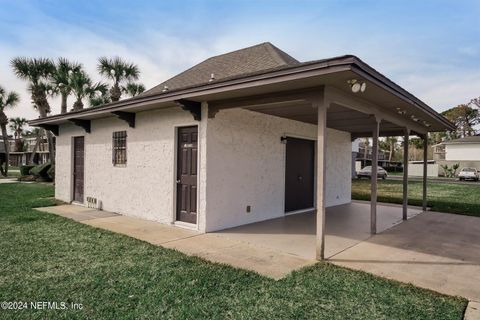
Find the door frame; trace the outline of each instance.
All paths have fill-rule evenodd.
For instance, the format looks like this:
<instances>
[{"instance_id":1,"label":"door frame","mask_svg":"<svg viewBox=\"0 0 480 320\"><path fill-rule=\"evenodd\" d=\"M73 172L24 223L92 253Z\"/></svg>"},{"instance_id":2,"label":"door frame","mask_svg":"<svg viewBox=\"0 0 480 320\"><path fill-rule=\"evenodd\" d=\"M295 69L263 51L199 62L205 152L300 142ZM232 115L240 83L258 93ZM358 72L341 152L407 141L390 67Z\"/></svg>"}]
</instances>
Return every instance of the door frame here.
<instances>
[{"instance_id":1,"label":"door frame","mask_svg":"<svg viewBox=\"0 0 480 320\"><path fill-rule=\"evenodd\" d=\"M85 201L81 202L76 201L74 200L75 196L74 194L75 190L75 180L74 173L75 159L74 161L75 155L75 146L74 144L75 138L83 137L84 141L84 151L83 149L84 157L84 164L83 168L84 174L84 183L83 181L84 189L84 201L85 199L85 168L86 140L84 135L81 135L77 136L72 136L71 139L71 166L70 171L71 171L70 175L71 179L70 190L70 203L72 203L80 205L85 205Z\"/></svg>"},{"instance_id":2,"label":"door frame","mask_svg":"<svg viewBox=\"0 0 480 320\"><path fill-rule=\"evenodd\" d=\"M173 126L174 132L174 141L173 146L174 150L173 155L173 164L174 162L173 171L172 182L173 186L172 213L172 221L171 223L177 226L195 230L199 230L200 210L200 172L201 152L204 150L201 150L201 140L200 129L201 131L200 123L196 122L192 123L186 123ZM177 185L178 155L178 144L179 136L178 138L179 129L186 127L197 127L197 194L196 200L197 204L197 214L196 223L191 223L177 220Z\"/></svg>"},{"instance_id":3,"label":"door frame","mask_svg":"<svg viewBox=\"0 0 480 320\"><path fill-rule=\"evenodd\" d=\"M286 143L284 143L283 154L283 161L282 172L283 176L282 180L283 182L282 197L282 211L285 216L308 212L316 210L316 200L317 192L316 193L317 184L317 139L313 137L296 134L294 133L284 132L281 138L288 138L288 137L306 140L313 141L314 143L314 175L313 184L314 182L313 191L313 207L292 211L286 212L285 209L286 185Z\"/></svg>"}]
</instances>

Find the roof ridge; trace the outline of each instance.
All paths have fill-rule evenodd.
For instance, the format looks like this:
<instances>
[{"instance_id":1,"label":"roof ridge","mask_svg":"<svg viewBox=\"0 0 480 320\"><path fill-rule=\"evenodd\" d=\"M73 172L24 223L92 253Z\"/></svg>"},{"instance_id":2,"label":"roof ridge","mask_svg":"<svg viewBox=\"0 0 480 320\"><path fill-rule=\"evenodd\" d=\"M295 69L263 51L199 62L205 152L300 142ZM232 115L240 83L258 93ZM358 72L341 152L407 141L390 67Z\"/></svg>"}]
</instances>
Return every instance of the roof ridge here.
<instances>
[{"instance_id":1,"label":"roof ridge","mask_svg":"<svg viewBox=\"0 0 480 320\"><path fill-rule=\"evenodd\" d=\"M263 42L261 43L247 47L242 48L227 52L223 53L213 56L210 57L201 62L200 63L216 58L231 54L250 49L263 46L266 44L272 44L268 42Z\"/></svg>"},{"instance_id":2,"label":"roof ridge","mask_svg":"<svg viewBox=\"0 0 480 320\"><path fill-rule=\"evenodd\" d=\"M270 42L269 42L262 43L267 50L276 59L278 63L283 63L289 65L291 64L283 58L285 58L285 57L295 62L296 63L300 63L299 61L282 50L271 43Z\"/></svg>"}]
</instances>

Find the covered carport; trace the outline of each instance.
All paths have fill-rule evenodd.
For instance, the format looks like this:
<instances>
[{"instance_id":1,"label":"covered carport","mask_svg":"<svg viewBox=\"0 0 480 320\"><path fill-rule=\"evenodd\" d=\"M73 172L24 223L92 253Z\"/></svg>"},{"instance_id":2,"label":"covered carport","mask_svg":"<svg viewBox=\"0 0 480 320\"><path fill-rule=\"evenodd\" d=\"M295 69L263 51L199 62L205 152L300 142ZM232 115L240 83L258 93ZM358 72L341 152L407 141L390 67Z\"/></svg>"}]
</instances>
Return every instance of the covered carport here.
<instances>
[{"instance_id":1,"label":"covered carport","mask_svg":"<svg viewBox=\"0 0 480 320\"><path fill-rule=\"evenodd\" d=\"M208 102L209 117L214 118L217 113L225 109L240 108L317 125L316 154L316 176L315 183L316 219L309 221L315 223L315 257L320 260L325 258L326 215L325 196L328 183L325 178L327 143L327 128L349 132L353 140L360 137L372 138L373 147L372 164L372 176L376 176L378 168L378 153L379 137L396 136L403 136L405 167L403 178L403 206L394 210L382 206L382 211L397 212L399 220L406 220L409 214L408 203L408 140L411 135L419 136L423 141L424 155L423 186L423 212L427 206L427 182L426 169L428 132L451 130L452 125L424 103L355 57L347 57L350 64L349 70L334 71L332 65L336 65L332 61L325 67L331 71L319 76L307 76L289 81L289 85L271 82L251 90L244 88L235 92L232 96L219 99L209 95ZM377 179L371 179L371 200L369 206L369 235L385 230L385 226L379 228L377 218L379 211L377 201ZM262 87L264 92L249 95L244 92L258 92ZM355 211L355 204L351 204L347 211ZM365 205L358 207L360 211L365 211ZM386 225L397 223L394 219Z\"/></svg>"}]
</instances>

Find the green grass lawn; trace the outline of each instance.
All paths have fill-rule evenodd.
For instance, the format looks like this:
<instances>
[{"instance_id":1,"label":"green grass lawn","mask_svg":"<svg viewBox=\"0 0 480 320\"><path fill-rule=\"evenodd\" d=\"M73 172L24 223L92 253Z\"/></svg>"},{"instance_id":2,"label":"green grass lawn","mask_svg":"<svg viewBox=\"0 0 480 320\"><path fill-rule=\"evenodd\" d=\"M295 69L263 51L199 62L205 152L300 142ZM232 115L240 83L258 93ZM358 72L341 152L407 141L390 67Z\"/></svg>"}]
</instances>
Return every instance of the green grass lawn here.
<instances>
[{"instance_id":1,"label":"green grass lawn","mask_svg":"<svg viewBox=\"0 0 480 320\"><path fill-rule=\"evenodd\" d=\"M0 310L0 319L24 318L47 319L53 318L128 319L263 319L451 319L461 319L467 300L441 295L430 291L323 263L295 272L282 280L277 281L249 272L187 256L175 251L155 246L135 239L94 228L57 216L35 211L32 207L54 205L53 187L41 184L0 184L0 301L52 301L83 304L83 310L24 310L20 311Z\"/></svg>"},{"instance_id":2,"label":"green grass lawn","mask_svg":"<svg viewBox=\"0 0 480 320\"><path fill-rule=\"evenodd\" d=\"M6 177L2 177L4 176L0 175L0 179L5 179L16 178L20 177L20 172L18 171L13 170L13 172L9 166L8 176Z\"/></svg>"},{"instance_id":3,"label":"green grass lawn","mask_svg":"<svg viewBox=\"0 0 480 320\"><path fill-rule=\"evenodd\" d=\"M454 184L446 182L430 182L427 186L427 194L428 206L434 211L453 213L476 216L480 216L480 186L469 184ZM384 202L401 204L403 195L402 186L402 181L388 180L378 180L378 201ZM352 198L358 200L370 200L370 180L352 180ZM422 206L422 182L418 181L409 181L409 205Z\"/></svg>"}]
</instances>

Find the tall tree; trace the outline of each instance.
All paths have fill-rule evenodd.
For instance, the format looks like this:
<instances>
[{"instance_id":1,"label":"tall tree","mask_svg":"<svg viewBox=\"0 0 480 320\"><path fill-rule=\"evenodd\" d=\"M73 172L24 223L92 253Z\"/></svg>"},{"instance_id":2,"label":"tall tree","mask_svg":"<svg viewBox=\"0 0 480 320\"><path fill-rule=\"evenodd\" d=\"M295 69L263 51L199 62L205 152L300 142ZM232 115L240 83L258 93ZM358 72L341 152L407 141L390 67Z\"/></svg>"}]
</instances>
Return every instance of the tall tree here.
<instances>
[{"instance_id":1,"label":"tall tree","mask_svg":"<svg viewBox=\"0 0 480 320\"><path fill-rule=\"evenodd\" d=\"M125 86L122 86L122 92L126 94L131 97L133 97L145 91L145 87L143 84L139 83L128 82Z\"/></svg>"},{"instance_id":2,"label":"tall tree","mask_svg":"<svg viewBox=\"0 0 480 320\"><path fill-rule=\"evenodd\" d=\"M110 90L110 97L113 102L120 100L122 92L121 89L121 83L127 82L138 79L140 72L138 66L132 63L127 62L119 57L109 58L105 57L101 57L98 61L97 69L101 75L113 81L113 85Z\"/></svg>"},{"instance_id":3,"label":"tall tree","mask_svg":"<svg viewBox=\"0 0 480 320\"><path fill-rule=\"evenodd\" d=\"M46 117L51 111L50 105L47 99L48 92L51 88L50 84L46 82L55 70L55 65L50 59L42 58L34 58L18 57L11 60L11 65L17 77L23 80L28 81L29 85L29 90L31 93L32 103L34 107L39 113L39 117ZM46 135L47 137L51 162L54 164L55 158L55 151L54 147L53 136L51 132L47 131Z\"/></svg>"},{"instance_id":4,"label":"tall tree","mask_svg":"<svg viewBox=\"0 0 480 320\"><path fill-rule=\"evenodd\" d=\"M72 92L76 98L76 100L73 105L73 110L75 111L82 110L84 106L83 100L87 98L92 99L105 95L108 90L107 85L99 82L95 84L88 75L83 71L79 71L71 74L70 79L70 85Z\"/></svg>"},{"instance_id":5,"label":"tall tree","mask_svg":"<svg viewBox=\"0 0 480 320\"><path fill-rule=\"evenodd\" d=\"M68 97L71 93L71 87L69 81L70 77L73 72L77 72L81 70L81 64L75 62L71 62L65 58L59 58L55 64L55 69L50 75L50 80L54 90L54 92L60 94L61 98L61 114L67 113L67 105Z\"/></svg>"},{"instance_id":6,"label":"tall tree","mask_svg":"<svg viewBox=\"0 0 480 320\"><path fill-rule=\"evenodd\" d=\"M480 109L480 97L476 98L475 98L470 101L469 105L472 106L472 105L475 106L475 107Z\"/></svg>"},{"instance_id":7,"label":"tall tree","mask_svg":"<svg viewBox=\"0 0 480 320\"><path fill-rule=\"evenodd\" d=\"M473 109L470 105L462 104L441 113L449 120L455 124L456 128L453 138L457 138L474 135L476 131L475 132L475 127L480 121L480 117L478 109Z\"/></svg>"},{"instance_id":8,"label":"tall tree","mask_svg":"<svg viewBox=\"0 0 480 320\"><path fill-rule=\"evenodd\" d=\"M35 138L35 144L32 151L29 159L28 160L28 164L33 165L36 154L42 140L44 139L45 135L44 129L38 128L33 128L32 130L27 132L24 136L30 138Z\"/></svg>"},{"instance_id":9,"label":"tall tree","mask_svg":"<svg viewBox=\"0 0 480 320\"><path fill-rule=\"evenodd\" d=\"M5 178L8 174L9 158L9 153L10 151L7 131L8 119L4 111L8 107L13 107L17 105L19 101L19 95L15 92L6 92L4 88L0 86L0 125L3 138L4 147L5 151L5 163L3 168L0 162L0 172Z\"/></svg>"},{"instance_id":10,"label":"tall tree","mask_svg":"<svg viewBox=\"0 0 480 320\"><path fill-rule=\"evenodd\" d=\"M394 155L397 150L398 144L398 138L396 137L387 137L386 140L386 142L388 146L389 154L389 159L387 159L391 162L393 159Z\"/></svg>"},{"instance_id":11,"label":"tall tree","mask_svg":"<svg viewBox=\"0 0 480 320\"><path fill-rule=\"evenodd\" d=\"M27 120L26 118L16 117L10 119L10 123L9 128L13 131L15 140L16 139L20 139L24 130L24 126L27 124Z\"/></svg>"}]
</instances>

